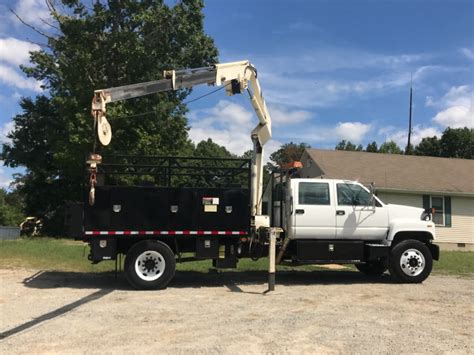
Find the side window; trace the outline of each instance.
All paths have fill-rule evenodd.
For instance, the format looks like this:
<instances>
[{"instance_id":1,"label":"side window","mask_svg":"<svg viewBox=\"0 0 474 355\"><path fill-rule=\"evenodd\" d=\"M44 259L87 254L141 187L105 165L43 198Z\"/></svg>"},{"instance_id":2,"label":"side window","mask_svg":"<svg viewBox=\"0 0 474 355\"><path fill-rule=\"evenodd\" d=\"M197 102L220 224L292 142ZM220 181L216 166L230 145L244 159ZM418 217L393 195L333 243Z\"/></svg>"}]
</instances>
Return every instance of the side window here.
<instances>
[{"instance_id":1,"label":"side window","mask_svg":"<svg viewBox=\"0 0 474 355\"><path fill-rule=\"evenodd\" d=\"M370 195L362 186L354 184L346 183L348 184L337 184L337 191L338 205L347 205L351 206L358 205L366 206L371 204Z\"/></svg>"},{"instance_id":2,"label":"side window","mask_svg":"<svg viewBox=\"0 0 474 355\"><path fill-rule=\"evenodd\" d=\"M299 204L308 205L330 205L329 184L325 183L300 182L299 185L298 200Z\"/></svg>"}]
</instances>

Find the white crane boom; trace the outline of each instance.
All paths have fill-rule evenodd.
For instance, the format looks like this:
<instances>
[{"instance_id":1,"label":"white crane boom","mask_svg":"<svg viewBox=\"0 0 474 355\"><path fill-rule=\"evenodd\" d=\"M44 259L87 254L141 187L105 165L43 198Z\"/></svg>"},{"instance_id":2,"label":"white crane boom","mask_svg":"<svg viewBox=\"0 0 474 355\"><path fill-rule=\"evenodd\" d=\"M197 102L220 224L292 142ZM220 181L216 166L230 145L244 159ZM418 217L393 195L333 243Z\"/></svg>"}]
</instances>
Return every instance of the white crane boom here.
<instances>
[{"instance_id":1,"label":"white crane boom","mask_svg":"<svg viewBox=\"0 0 474 355\"><path fill-rule=\"evenodd\" d=\"M92 114L95 120L99 141L104 145L108 145L112 137L112 129L106 118L106 105L110 103L160 92L190 88L196 85L205 84L218 86L225 85L227 95L241 94L245 89L249 94L252 105L259 120L259 124L251 131L251 137L253 144L251 190L252 198L251 215L256 216L261 215L261 199L263 188L263 146L271 137L271 119L265 103L257 77L257 72L254 66L248 61L240 61L218 64L208 67L175 71L175 70L164 71L163 78L165 79L99 90L95 90L92 102Z\"/></svg>"}]
</instances>

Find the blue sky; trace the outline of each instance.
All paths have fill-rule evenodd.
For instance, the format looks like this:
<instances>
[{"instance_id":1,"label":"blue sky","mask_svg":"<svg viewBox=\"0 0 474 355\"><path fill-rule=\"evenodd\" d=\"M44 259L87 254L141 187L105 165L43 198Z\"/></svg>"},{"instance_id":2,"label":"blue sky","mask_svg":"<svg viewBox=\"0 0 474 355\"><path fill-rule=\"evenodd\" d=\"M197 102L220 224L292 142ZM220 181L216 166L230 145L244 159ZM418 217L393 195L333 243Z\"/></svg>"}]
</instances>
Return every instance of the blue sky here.
<instances>
[{"instance_id":1,"label":"blue sky","mask_svg":"<svg viewBox=\"0 0 474 355\"><path fill-rule=\"evenodd\" d=\"M273 120L273 139L267 146L267 154L286 142L305 142L314 147L332 149L341 138L365 145L374 140L380 143L392 139L402 146L406 144L410 77L413 76L414 96L413 121L413 139L416 144L422 137L439 134L447 127L473 126L474 5L472 1L451 0L439 1L404 0L394 1L215 1L206 1L205 30L215 41L220 53L220 62L248 59L258 68L260 82ZM37 48L26 40L37 40L36 34L19 24L5 11L12 7L28 21L40 27L45 25L39 18L48 18L42 0L1 1L0 11L0 139L5 141L5 134L12 128L11 117L19 111L18 97L39 94L38 85L22 76L17 66L28 61L27 51ZM190 137L196 141L210 137L238 155L251 147L249 133L257 121L245 95L229 97L219 92L189 105ZM7 186L13 170L3 167L0 173L0 185ZM200 96L212 89L204 87L195 90L190 99Z\"/></svg>"}]
</instances>

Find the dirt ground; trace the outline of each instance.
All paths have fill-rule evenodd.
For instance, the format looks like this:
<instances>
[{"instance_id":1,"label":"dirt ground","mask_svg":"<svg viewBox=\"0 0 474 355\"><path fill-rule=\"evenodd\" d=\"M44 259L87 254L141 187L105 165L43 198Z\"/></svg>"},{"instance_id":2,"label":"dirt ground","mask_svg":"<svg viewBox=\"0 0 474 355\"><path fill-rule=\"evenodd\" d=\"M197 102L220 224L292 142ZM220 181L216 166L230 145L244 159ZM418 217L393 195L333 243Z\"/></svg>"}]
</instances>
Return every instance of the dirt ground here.
<instances>
[{"instance_id":1,"label":"dirt ground","mask_svg":"<svg viewBox=\"0 0 474 355\"><path fill-rule=\"evenodd\" d=\"M266 274L261 272L196 274L192 272L179 272L169 288L161 291L132 291L121 276L115 281L113 274L91 274L35 271L31 270L0 270L0 353L132 353L314 353L468 353L474 351L474 280L464 278L432 276L421 285L395 285L388 276L376 279L369 279L356 272L335 271L291 272L277 274L276 292L264 294Z\"/></svg>"}]
</instances>

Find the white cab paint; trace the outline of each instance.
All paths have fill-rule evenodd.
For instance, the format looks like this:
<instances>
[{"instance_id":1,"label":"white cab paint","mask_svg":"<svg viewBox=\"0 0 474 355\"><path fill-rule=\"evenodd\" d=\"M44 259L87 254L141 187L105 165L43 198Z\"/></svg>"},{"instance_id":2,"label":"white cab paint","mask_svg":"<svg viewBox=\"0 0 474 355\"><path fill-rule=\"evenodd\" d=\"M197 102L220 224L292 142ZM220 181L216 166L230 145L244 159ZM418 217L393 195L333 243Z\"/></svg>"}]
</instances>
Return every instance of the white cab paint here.
<instances>
[{"instance_id":1,"label":"white cab paint","mask_svg":"<svg viewBox=\"0 0 474 355\"><path fill-rule=\"evenodd\" d=\"M334 239L336 235L335 225L336 221L333 186L330 182L311 179L296 179L292 181L292 186L294 206L293 211L295 231L295 238L300 239ZM304 195L303 187L309 188L314 187L323 189L327 188L328 195L327 204L317 204L317 195L315 201L306 201L303 199ZM321 200L325 200L323 197Z\"/></svg>"},{"instance_id":2,"label":"white cab paint","mask_svg":"<svg viewBox=\"0 0 474 355\"><path fill-rule=\"evenodd\" d=\"M429 232L435 238L434 224L430 221L422 221L423 209L398 205L387 205L375 196L375 203L369 202L370 196L370 191L358 182L341 180L325 179L305 179L295 178L288 181L283 207L279 206L274 211L282 207L284 216L283 227L290 239L330 239L379 241L385 244L390 244L396 234L403 231L420 232Z\"/></svg>"}]
</instances>

